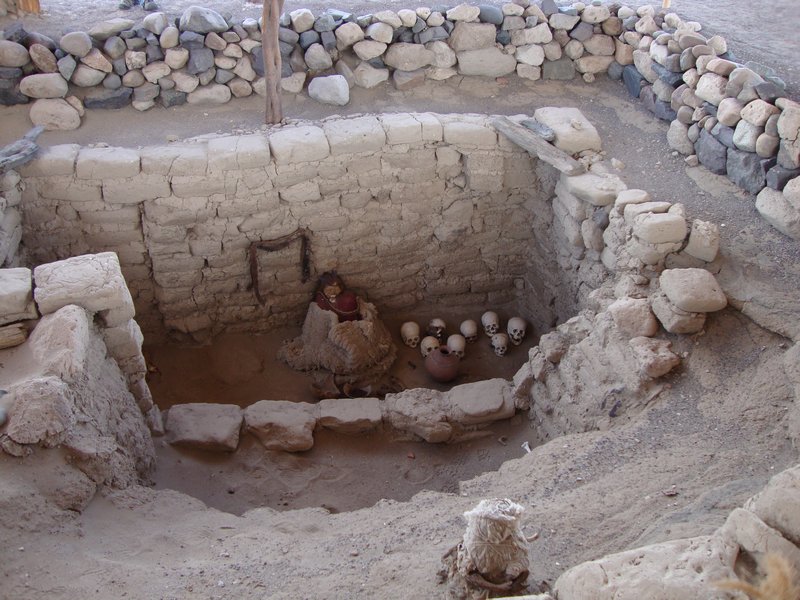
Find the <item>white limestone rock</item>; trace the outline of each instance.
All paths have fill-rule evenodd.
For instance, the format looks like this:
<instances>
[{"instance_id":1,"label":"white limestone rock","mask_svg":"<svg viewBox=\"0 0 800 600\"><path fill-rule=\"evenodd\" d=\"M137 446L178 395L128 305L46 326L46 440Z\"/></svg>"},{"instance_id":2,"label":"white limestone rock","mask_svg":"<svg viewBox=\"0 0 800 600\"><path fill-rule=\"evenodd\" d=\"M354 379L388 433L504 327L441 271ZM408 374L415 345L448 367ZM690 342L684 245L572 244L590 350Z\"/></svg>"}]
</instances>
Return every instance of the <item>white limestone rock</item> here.
<instances>
[{"instance_id":1,"label":"white limestone rock","mask_svg":"<svg viewBox=\"0 0 800 600\"><path fill-rule=\"evenodd\" d=\"M29 338L29 344L33 354L40 366L43 374L56 376L67 383L71 383L85 376L91 338L91 315L85 309L75 305L68 305L50 314L43 316Z\"/></svg>"},{"instance_id":2,"label":"white limestone rock","mask_svg":"<svg viewBox=\"0 0 800 600\"><path fill-rule=\"evenodd\" d=\"M682 242L686 235L687 231L686 222L684 217L680 215L671 213L645 213L639 215L634 219L633 226L633 232L635 236L644 241L654 244L677 242Z\"/></svg>"},{"instance_id":3,"label":"white limestone rock","mask_svg":"<svg viewBox=\"0 0 800 600\"><path fill-rule=\"evenodd\" d=\"M714 73L705 73L700 77L695 90L695 96L712 104L717 107L726 96L725 90L728 83L728 79Z\"/></svg>"},{"instance_id":4,"label":"white limestone rock","mask_svg":"<svg viewBox=\"0 0 800 600\"><path fill-rule=\"evenodd\" d=\"M385 54L383 59L385 64L389 67L403 71L414 71L429 65L434 61L433 53L420 44L404 43L396 43L391 45Z\"/></svg>"},{"instance_id":5,"label":"white limestone rock","mask_svg":"<svg viewBox=\"0 0 800 600\"><path fill-rule=\"evenodd\" d=\"M565 185L567 191L578 198L595 206L607 206L616 200L620 192L624 190L626 186L618 176L609 174L601 175L590 172L575 176L562 176L561 180Z\"/></svg>"},{"instance_id":6,"label":"white limestone rock","mask_svg":"<svg viewBox=\"0 0 800 600\"><path fill-rule=\"evenodd\" d=\"M40 311L44 316L70 304L81 306L94 313L98 313L108 326L120 325L134 317L134 308L132 299L121 271L117 255L113 252L79 256L38 266L34 271L35 286L34 297Z\"/></svg>"},{"instance_id":7,"label":"white limestone rock","mask_svg":"<svg viewBox=\"0 0 800 600\"><path fill-rule=\"evenodd\" d=\"M31 120L34 125L40 125L49 131L61 130L64 131L77 129L81 124L81 118L79 112L70 104L64 100L59 98L52 99L41 99L37 100L32 104L29 115Z\"/></svg>"},{"instance_id":8,"label":"white limestone rock","mask_svg":"<svg viewBox=\"0 0 800 600\"><path fill-rule=\"evenodd\" d=\"M724 525L720 528L718 535L725 540L733 542L758 560L763 558L767 553L776 553L786 559L793 568L795 573L800 571L800 548L782 536L780 532L774 529L762 521L757 515L750 511L742 508L736 508L729 515ZM797 497L784 499L787 504L793 501L797 508Z\"/></svg>"},{"instance_id":9,"label":"white limestone rock","mask_svg":"<svg viewBox=\"0 0 800 600\"><path fill-rule=\"evenodd\" d=\"M66 80L58 73L42 73L25 76L20 82L19 86L20 92L32 98L63 98L68 93L68 86Z\"/></svg>"},{"instance_id":10,"label":"white limestone rock","mask_svg":"<svg viewBox=\"0 0 800 600\"><path fill-rule=\"evenodd\" d=\"M449 420L463 425L474 425L491 422L512 417L516 411L510 383L503 379L495 378L478 382L455 386L447 393L445 403Z\"/></svg>"},{"instance_id":11,"label":"white limestone rock","mask_svg":"<svg viewBox=\"0 0 800 600\"><path fill-rule=\"evenodd\" d=\"M284 401L274 401L262 400L247 407L244 412L246 429L257 437L264 447L270 450L279 450L291 452L298 452L308 450L313 447L314 441L313 434L319 415L319 408L313 404Z\"/></svg>"},{"instance_id":12,"label":"white limestone rock","mask_svg":"<svg viewBox=\"0 0 800 600\"><path fill-rule=\"evenodd\" d=\"M461 75L472 76L499 77L510 74L516 70L517 60L512 54L506 54L493 45L492 47L476 50L463 51L457 53L458 65L458 70Z\"/></svg>"},{"instance_id":13,"label":"white limestone rock","mask_svg":"<svg viewBox=\"0 0 800 600\"><path fill-rule=\"evenodd\" d=\"M337 41L337 48L340 50L344 50L365 39L364 32L357 23L349 22L348 23L344 23L335 30L335 34Z\"/></svg>"},{"instance_id":14,"label":"white limestone rock","mask_svg":"<svg viewBox=\"0 0 800 600\"><path fill-rule=\"evenodd\" d=\"M379 120L375 117L368 116L341 120L330 121L323 124L323 129L328 139L332 155L349 154L379 150L386 142L386 136Z\"/></svg>"},{"instance_id":15,"label":"white limestone rock","mask_svg":"<svg viewBox=\"0 0 800 600\"><path fill-rule=\"evenodd\" d=\"M29 268L18 268L0 269L0 325L11 323L24 320L37 318L38 314L33 300L32 283L32 275Z\"/></svg>"},{"instance_id":16,"label":"white limestone rock","mask_svg":"<svg viewBox=\"0 0 800 600\"><path fill-rule=\"evenodd\" d=\"M782 536L796 545L800 545L800 467L794 466L774 476L763 490L751 498L745 503L744 508L759 517L765 524L779 532Z\"/></svg>"},{"instance_id":17,"label":"white limestone rock","mask_svg":"<svg viewBox=\"0 0 800 600\"><path fill-rule=\"evenodd\" d=\"M651 299L652 310L666 331L678 334L689 334L698 332L702 330L705 324L706 314L683 311L670 302L666 295L662 293L657 293Z\"/></svg>"},{"instance_id":18,"label":"white limestone rock","mask_svg":"<svg viewBox=\"0 0 800 600\"><path fill-rule=\"evenodd\" d=\"M376 398L343 398L341 399L329 399L321 400L318 405L320 413L318 422L319 426L344 434L360 434L375 430L382 424L382 414L380 406L380 400Z\"/></svg>"},{"instance_id":19,"label":"white limestone rock","mask_svg":"<svg viewBox=\"0 0 800 600\"><path fill-rule=\"evenodd\" d=\"M714 592L713 582L736 578L733 567L739 547L733 542L712 535L666 542L611 555L573 567L559 577L554 587L557 597L562 600L609 600L657 598L662 599L673 599L702 598L706 600L722 600L729 597L725 591Z\"/></svg>"},{"instance_id":20,"label":"white limestone rock","mask_svg":"<svg viewBox=\"0 0 800 600\"><path fill-rule=\"evenodd\" d=\"M693 221L688 243L685 249L686 253L705 262L712 262L716 257L718 252L720 240L719 226L715 223L699 220Z\"/></svg>"},{"instance_id":21,"label":"white limestone rock","mask_svg":"<svg viewBox=\"0 0 800 600\"><path fill-rule=\"evenodd\" d=\"M54 447L63 442L75 423L74 400L67 385L57 377L38 377L25 380L9 389L11 407L5 432L11 440L19 444L40 444L45 447Z\"/></svg>"},{"instance_id":22,"label":"white limestone rock","mask_svg":"<svg viewBox=\"0 0 800 600\"><path fill-rule=\"evenodd\" d=\"M200 106L211 106L224 104L228 102L232 96L231 90L225 85L212 83L206 86L202 86L187 94L187 103Z\"/></svg>"},{"instance_id":23,"label":"white limestone rock","mask_svg":"<svg viewBox=\"0 0 800 600\"><path fill-rule=\"evenodd\" d=\"M355 43L353 46L353 50L360 59L366 61L382 56L388 47L388 45L384 43L371 40L364 40Z\"/></svg>"},{"instance_id":24,"label":"white limestone rock","mask_svg":"<svg viewBox=\"0 0 800 600\"><path fill-rule=\"evenodd\" d=\"M478 6L474 6L467 4L462 4L450 9L446 13L446 19L453 21L477 21L481 10Z\"/></svg>"},{"instance_id":25,"label":"white limestone rock","mask_svg":"<svg viewBox=\"0 0 800 600\"><path fill-rule=\"evenodd\" d=\"M687 269L668 269L662 272L659 278L660 287L670 301L680 309L689 312L713 312L723 309L727 304L727 298L712 274L704 269L691 268Z\"/></svg>"},{"instance_id":26,"label":"white limestone rock","mask_svg":"<svg viewBox=\"0 0 800 600\"><path fill-rule=\"evenodd\" d=\"M671 343L666 340L643 337L635 337L628 342L637 363L639 372L642 376L650 378L657 378L666 374L680 364L680 357L671 351Z\"/></svg>"},{"instance_id":27,"label":"white limestone rock","mask_svg":"<svg viewBox=\"0 0 800 600\"><path fill-rule=\"evenodd\" d=\"M555 137L554 146L570 154L575 154L587 150L602 151L602 144L599 134L594 127L578 109L567 107L545 107L537 109L534 113L534 118L554 131Z\"/></svg>"},{"instance_id":28,"label":"white limestone rock","mask_svg":"<svg viewBox=\"0 0 800 600\"><path fill-rule=\"evenodd\" d=\"M758 194L756 200L756 208L761 216L771 225L784 234L796 240L800 240L800 207L796 206L789 202L784 193L765 187Z\"/></svg>"},{"instance_id":29,"label":"white limestone rock","mask_svg":"<svg viewBox=\"0 0 800 600\"><path fill-rule=\"evenodd\" d=\"M319 161L330 155L330 149L326 135L322 128L308 125L295 127L282 128L270 134L269 139L270 150L278 165L287 165L297 163Z\"/></svg>"},{"instance_id":30,"label":"white limestone rock","mask_svg":"<svg viewBox=\"0 0 800 600\"><path fill-rule=\"evenodd\" d=\"M311 98L321 103L339 106L344 106L348 104L350 99L350 88L346 79L341 75L330 75L332 76L318 77L314 78L309 84L308 89L308 93Z\"/></svg>"},{"instance_id":31,"label":"white limestone rock","mask_svg":"<svg viewBox=\"0 0 800 600\"><path fill-rule=\"evenodd\" d=\"M380 69L374 67L365 61L360 64L353 72L355 85L366 89L370 89L379 85L387 81L390 75L389 69Z\"/></svg>"},{"instance_id":32,"label":"white limestone rock","mask_svg":"<svg viewBox=\"0 0 800 600\"><path fill-rule=\"evenodd\" d=\"M641 337L652 337L658 330L658 323L650 307L649 300L642 298L623 297L612 303L607 309L611 315L618 330L624 335L630 338Z\"/></svg>"},{"instance_id":33,"label":"white limestone rock","mask_svg":"<svg viewBox=\"0 0 800 600\"><path fill-rule=\"evenodd\" d=\"M242 409L235 405L223 404L192 403L174 405L169 409L165 426L167 439L170 444L208 450L232 452L238 448L242 419Z\"/></svg>"}]
</instances>

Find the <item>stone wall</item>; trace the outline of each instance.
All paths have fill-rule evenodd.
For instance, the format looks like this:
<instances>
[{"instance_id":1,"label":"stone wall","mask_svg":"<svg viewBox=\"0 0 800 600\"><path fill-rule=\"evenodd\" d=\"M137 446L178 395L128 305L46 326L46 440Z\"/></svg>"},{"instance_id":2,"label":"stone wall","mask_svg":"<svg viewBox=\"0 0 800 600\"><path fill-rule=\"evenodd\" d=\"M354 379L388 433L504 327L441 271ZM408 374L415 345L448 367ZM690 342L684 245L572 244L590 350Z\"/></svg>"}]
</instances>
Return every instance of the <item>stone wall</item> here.
<instances>
[{"instance_id":1,"label":"stone wall","mask_svg":"<svg viewBox=\"0 0 800 600\"><path fill-rule=\"evenodd\" d=\"M721 36L704 37L699 23L682 21L676 13L656 12L653 6L630 7L613 5L559 7L552 1L509 3L502 7L461 5L442 12L427 9L383 11L361 17L331 8L316 16L305 8L281 15L280 50L283 58L282 89L289 94L307 93L316 100L330 104L347 104L352 86L371 88L390 80L397 89L411 88L427 79L443 80L455 75L567 80L580 76L589 84L601 73L623 81L629 91L659 118L670 121L669 144L692 164L700 163L754 194L761 192L756 208L771 225L797 240L800 236L800 184L785 185L800 174L800 105L784 97L785 83L768 67L754 63L739 64ZM0 104L30 103L32 122L54 129L79 128L85 108L117 108L130 104L140 111L183 104L219 104L265 90L260 26L254 18L234 24L209 8L189 7L173 25L164 13L149 14L140 22L123 18L97 24L87 32L71 32L58 41L11 26L0 45Z\"/></svg>"},{"instance_id":2,"label":"stone wall","mask_svg":"<svg viewBox=\"0 0 800 600\"><path fill-rule=\"evenodd\" d=\"M8 171L0 176L0 268L18 266L24 262L19 255L19 248L22 235L22 219L20 207L22 196L22 187L21 178L16 171Z\"/></svg>"},{"instance_id":3,"label":"stone wall","mask_svg":"<svg viewBox=\"0 0 800 600\"><path fill-rule=\"evenodd\" d=\"M520 303L523 315L546 331L554 319L550 305L559 283L549 230L551 214L547 204L555 172L497 134L484 117L423 114L387 114L277 127L265 134L205 139L186 144L140 149L52 146L21 170L27 186L24 193L25 245L36 263L92 252L115 250L133 295L139 321L148 333L169 329L201 336L223 330L263 330L303 316L315 284L315 275L335 267L350 286L383 309L406 310L422 307L502 308L528 298L528 284L540 288L537 304ZM257 251L260 291L267 303L261 307L252 291L248 252L249 244L286 235L305 227L310 240L312 279L302 283L299 243L278 252ZM540 287L539 281L552 281L552 292Z\"/></svg>"}]
</instances>

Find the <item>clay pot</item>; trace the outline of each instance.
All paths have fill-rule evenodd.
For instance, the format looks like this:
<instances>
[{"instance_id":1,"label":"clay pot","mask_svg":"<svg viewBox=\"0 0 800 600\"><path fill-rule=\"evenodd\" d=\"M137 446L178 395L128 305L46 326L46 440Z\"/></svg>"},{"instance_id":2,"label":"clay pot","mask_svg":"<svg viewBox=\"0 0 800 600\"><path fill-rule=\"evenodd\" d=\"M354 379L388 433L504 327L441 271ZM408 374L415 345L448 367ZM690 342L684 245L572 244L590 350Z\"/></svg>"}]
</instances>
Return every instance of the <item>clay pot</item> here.
<instances>
[{"instance_id":1,"label":"clay pot","mask_svg":"<svg viewBox=\"0 0 800 600\"><path fill-rule=\"evenodd\" d=\"M433 379L439 382L444 383L452 381L458 374L460 358L456 355L450 352L447 347L441 346L430 353L426 358L424 364L426 369Z\"/></svg>"}]
</instances>

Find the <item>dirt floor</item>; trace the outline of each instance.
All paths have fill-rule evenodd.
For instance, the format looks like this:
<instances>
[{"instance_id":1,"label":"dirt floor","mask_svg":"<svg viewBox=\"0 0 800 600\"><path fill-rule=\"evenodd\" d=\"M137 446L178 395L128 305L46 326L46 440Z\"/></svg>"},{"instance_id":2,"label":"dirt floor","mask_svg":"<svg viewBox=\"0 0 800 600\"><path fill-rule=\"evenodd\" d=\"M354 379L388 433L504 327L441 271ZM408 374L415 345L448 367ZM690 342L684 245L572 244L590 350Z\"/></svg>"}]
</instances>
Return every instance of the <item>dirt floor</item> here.
<instances>
[{"instance_id":1,"label":"dirt floor","mask_svg":"<svg viewBox=\"0 0 800 600\"><path fill-rule=\"evenodd\" d=\"M383 598L434 597L441 594L434 575L440 557L464 531L460 514L488 495L508 495L528 506L525 529L540 536L532 550L532 581L551 583L568 565L648 542L707 533L776 472L798 460L785 431L790 402L780 363L787 341L730 309L710 318L706 336L685 339L677 349L693 352L680 372L670 378L669 401L657 402L638 419L612 431L571 435L525 454L519 444L538 440L525 415L488 429L488 436L455 446L433 447L376 436L355 439L323 433L312 451L296 455L266 452L249 438L234 458L174 449L158 440L157 494L144 488L96 498L83 514L55 522L32 509L14 518L27 521L26 529L10 529L0 553L0 598ZM594 84L455 78L400 93L387 85L374 90L353 90L351 103L336 113L416 111L530 114L540 105L578 106L599 130L607 154L626 164L621 174L630 187L646 188L655 199L684 202L689 216L722 224L724 257L770 289L795 296L800 286L800 245L779 234L758 217L751 196L702 168L689 168L666 145L667 124L658 122L616 82L600 77ZM147 347L148 361L158 369L150 381L159 405L198 400L231 401L241 405L263 398L302 399L295 391L309 389L305 376L283 371L280 385L265 393L261 376L277 372L273 350L297 329L287 329L265 339L228 336L205 348ZM78 131L43 133L41 144L98 143L137 147L200 135L261 129L263 101L252 97L216 108L90 111ZM796 56L797 0L774 0L768 7L743 0L675 0L672 7L682 16L700 21L709 33L723 33L737 56L770 64L786 79L795 98L800 87ZM118 11L115 1L42 0L43 16L24 18L27 27L53 36L111 16L142 17L141 9ZM257 357L260 370L246 383L203 380L194 364L213 364L215 354L233 347ZM11 142L30 128L26 107L0 107L0 146ZM284 96L285 113L291 119L319 119L333 111L305 97ZM397 374L409 386L420 383L419 359L409 348L402 351ZM332 5L360 12L416 6L408 1L338 2ZM500 363L489 357L490 373L508 378L525 357L521 347ZM214 9L257 18L259 5L223 0ZM195 1L163 0L163 8L173 16ZM286 2L286 10L307 6L319 13L330 2ZM208 511L201 502L165 489L184 491L219 511ZM463 382L479 372L468 363ZM678 497L661 494L676 484ZM375 504L369 511L348 511Z\"/></svg>"}]
</instances>

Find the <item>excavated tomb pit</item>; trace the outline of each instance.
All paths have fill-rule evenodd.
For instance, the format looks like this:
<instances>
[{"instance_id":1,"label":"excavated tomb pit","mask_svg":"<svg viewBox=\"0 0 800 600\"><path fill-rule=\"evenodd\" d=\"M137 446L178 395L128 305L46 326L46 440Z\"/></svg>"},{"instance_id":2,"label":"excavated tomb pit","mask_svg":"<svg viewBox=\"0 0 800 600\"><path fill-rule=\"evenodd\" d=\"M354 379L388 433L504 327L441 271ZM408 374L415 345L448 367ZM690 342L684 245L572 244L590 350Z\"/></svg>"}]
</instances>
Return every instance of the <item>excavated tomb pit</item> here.
<instances>
[{"instance_id":1,"label":"excavated tomb pit","mask_svg":"<svg viewBox=\"0 0 800 600\"><path fill-rule=\"evenodd\" d=\"M603 235L623 183L601 159L598 133L577 109L537 109L536 119L556 132L555 146L528 152L500 132L497 117L422 113L381 114L288 125L253 135L203 138L180 144L139 149L53 146L25 171L27 206L32 216L25 239L40 264L60 254L111 248L117 252L146 340L147 378L156 406L166 413L166 436L155 438L158 453L157 486L187 492L218 508L237 513L259 506L287 509L323 505L333 512L368 506L383 498L406 499L424 488L455 492L459 482L498 467L543 440L524 411L529 403L521 372L540 336L579 312L589 294L613 274L619 242L609 249ZM373 418L369 425L342 424L337 413L322 420L319 410L340 411L346 400L326 400L318 406L310 388L316 374L295 372L276 358L282 341L298 335L320 273L336 269L351 290L376 306L399 352L384 387L367 391ZM425 325L431 317L444 317L452 334L464 318L479 321L484 310L496 310L504 324L515 315L528 322L528 337L501 358L494 355L486 335L470 346L453 385L436 384L426 375L419 351L403 346L398 329L406 319ZM281 401L299 402L313 419L303 441L268 441L275 431L260 434L242 410L259 402L269 414ZM196 403L234 413L234 432L220 441L223 420L209 413L201 425L178 426L180 407ZM680 249L674 242L651 250L648 256ZM439 406L444 413L431 418L425 406ZM275 241L296 234L276 250ZM581 164L567 156L583 152Z\"/></svg>"}]
</instances>

